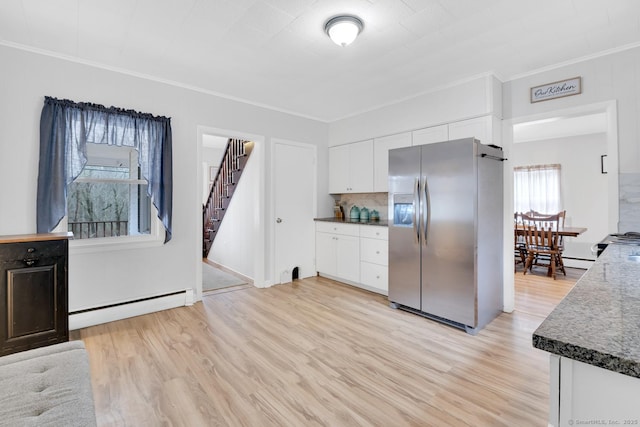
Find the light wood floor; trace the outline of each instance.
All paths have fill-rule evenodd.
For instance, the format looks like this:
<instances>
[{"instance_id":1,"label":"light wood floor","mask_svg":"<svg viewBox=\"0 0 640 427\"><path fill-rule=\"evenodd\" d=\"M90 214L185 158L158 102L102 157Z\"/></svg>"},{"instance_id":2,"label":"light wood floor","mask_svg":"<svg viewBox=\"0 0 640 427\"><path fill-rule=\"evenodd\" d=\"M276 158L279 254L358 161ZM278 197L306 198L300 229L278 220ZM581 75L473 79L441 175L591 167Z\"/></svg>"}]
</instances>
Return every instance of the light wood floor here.
<instances>
[{"instance_id":1,"label":"light wood floor","mask_svg":"<svg viewBox=\"0 0 640 427\"><path fill-rule=\"evenodd\" d=\"M548 407L548 354L531 346L531 333L573 285L583 271L568 269L569 278L548 279L541 273L523 276L521 270L516 276L516 312L501 315L475 337L418 316L389 308L385 297L321 278L311 278L265 289L247 288L205 296L202 303L74 331L71 337L84 340L89 353L98 425L103 426L508 426L546 426Z\"/></svg>"}]
</instances>

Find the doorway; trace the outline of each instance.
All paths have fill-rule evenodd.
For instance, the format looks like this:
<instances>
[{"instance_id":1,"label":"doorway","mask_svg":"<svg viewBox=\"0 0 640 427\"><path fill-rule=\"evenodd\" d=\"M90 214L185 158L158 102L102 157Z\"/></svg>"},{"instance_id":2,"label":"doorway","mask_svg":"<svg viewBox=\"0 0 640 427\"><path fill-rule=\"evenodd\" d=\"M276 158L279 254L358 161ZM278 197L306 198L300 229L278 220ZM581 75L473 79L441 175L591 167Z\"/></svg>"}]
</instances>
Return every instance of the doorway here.
<instances>
[{"instance_id":1,"label":"doorway","mask_svg":"<svg viewBox=\"0 0 640 427\"><path fill-rule=\"evenodd\" d=\"M224 225L219 231L210 252L208 260L224 273L229 273L257 287L265 287L264 249L265 233L264 226L265 199L264 168L264 136L230 130L198 126L198 172L195 180L200 201L195 207L193 225L196 238L194 242L194 258L196 274L196 282L194 287L197 291L196 300L202 299L203 270L204 264L202 256L202 201L208 193L212 170L216 162L208 157L206 144L210 145L208 141L216 141L225 146L228 139L239 139L254 142L253 150L241 178L224 220ZM225 151L223 146L220 155Z\"/></svg>"},{"instance_id":2,"label":"doorway","mask_svg":"<svg viewBox=\"0 0 640 427\"><path fill-rule=\"evenodd\" d=\"M591 247L609 233L618 231L618 163L617 112L615 100L508 120L504 124L503 144L509 161L504 176L505 218L512 218L514 205L513 168L525 164L547 164L556 162L563 165L563 197L567 215L567 226L586 227L588 231L577 238L570 240L568 249L569 265L581 268L588 268L596 257L591 252ZM513 221L505 221L504 298L505 311L511 312L514 308L513 253Z\"/></svg>"},{"instance_id":3,"label":"doorway","mask_svg":"<svg viewBox=\"0 0 640 427\"><path fill-rule=\"evenodd\" d=\"M562 210L566 211L565 225L569 227L583 227L588 230L577 237L565 239L563 256L565 267L588 268L596 258L591 249L592 245L609 233L609 213L607 204L599 201L608 194L608 174L603 161L607 158L607 125L605 112L598 112L575 116L554 118L521 123L514 125L514 138L510 157L512 168L529 167L555 164L558 169L554 171L558 176L559 192L557 206L561 207L554 212L540 211L547 213L555 213ZM548 194L543 190L534 187L532 190L539 190L538 195ZM532 208L528 203L527 207L516 211L526 212ZM516 198L517 189L513 189Z\"/></svg>"}]
</instances>

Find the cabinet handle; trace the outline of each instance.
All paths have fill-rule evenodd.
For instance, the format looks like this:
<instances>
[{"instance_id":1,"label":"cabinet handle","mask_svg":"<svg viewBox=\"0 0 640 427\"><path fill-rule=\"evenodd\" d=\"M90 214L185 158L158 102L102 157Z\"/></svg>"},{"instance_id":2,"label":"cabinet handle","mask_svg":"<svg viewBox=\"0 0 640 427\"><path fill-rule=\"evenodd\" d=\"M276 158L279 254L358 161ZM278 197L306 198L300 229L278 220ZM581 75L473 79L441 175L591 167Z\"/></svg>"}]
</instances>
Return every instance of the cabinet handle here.
<instances>
[{"instance_id":1,"label":"cabinet handle","mask_svg":"<svg viewBox=\"0 0 640 427\"><path fill-rule=\"evenodd\" d=\"M380 254L380 252L378 251L376 251L376 254Z\"/></svg>"},{"instance_id":2,"label":"cabinet handle","mask_svg":"<svg viewBox=\"0 0 640 427\"><path fill-rule=\"evenodd\" d=\"M26 265L30 267L36 264L39 260L37 259L23 259L23 261Z\"/></svg>"},{"instance_id":3,"label":"cabinet handle","mask_svg":"<svg viewBox=\"0 0 640 427\"><path fill-rule=\"evenodd\" d=\"M379 274L378 276L376 276L377 279L381 279L380 278Z\"/></svg>"}]
</instances>

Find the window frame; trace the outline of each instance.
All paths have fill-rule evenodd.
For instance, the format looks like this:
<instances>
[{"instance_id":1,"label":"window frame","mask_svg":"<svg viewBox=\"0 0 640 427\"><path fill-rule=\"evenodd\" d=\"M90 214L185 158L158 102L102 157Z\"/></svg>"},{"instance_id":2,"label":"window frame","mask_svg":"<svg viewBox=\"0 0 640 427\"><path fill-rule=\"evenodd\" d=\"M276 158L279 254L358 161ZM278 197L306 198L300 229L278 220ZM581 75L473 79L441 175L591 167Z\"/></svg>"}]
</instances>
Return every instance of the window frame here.
<instances>
[{"instance_id":1,"label":"window frame","mask_svg":"<svg viewBox=\"0 0 640 427\"><path fill-rule=\"evenodd\" d=\"M149 233L131 235L89 238L85 239L72 239L69 244L70 251L73 253L83 253L98 252L128 249L136 249L157 246L161 246L164 242L164 228L158 216L157 210L149 197L149 210L150 214ZM119 180L115 179L87 178L79 177L72 182L116 182L125 184L148 185L148 180L140 178L132 178ZM138 172L138 159L139 153L137 149L129 147L129 176L136 176ZM68 212L60 222L54 231L64 232L68 232ZM111 146L99 149L103 151L112 149L119 150L118 146ZM87 164L99 165L102 163L89 160ZM92 158L98 159L103 157L96 155L91 157Z\"/></svg>"}]
</instances>

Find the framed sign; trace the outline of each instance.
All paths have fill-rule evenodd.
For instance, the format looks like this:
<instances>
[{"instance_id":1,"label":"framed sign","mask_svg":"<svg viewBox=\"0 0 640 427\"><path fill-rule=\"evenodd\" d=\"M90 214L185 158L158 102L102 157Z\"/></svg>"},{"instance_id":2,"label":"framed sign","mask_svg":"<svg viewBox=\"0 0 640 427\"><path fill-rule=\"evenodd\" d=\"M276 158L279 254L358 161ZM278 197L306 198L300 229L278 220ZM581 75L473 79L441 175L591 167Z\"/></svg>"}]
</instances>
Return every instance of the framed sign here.
<instances>
[{"instance_id":1,"label":"framed sign","mask_svg":"<svg viewBox=\"0 0 640 427\"><path fill-rule=\"evenodd\" d=\"M581 77L575 77L573 78L530 88L530 95L531 103L535 103L552 99L580 94L582 90Z\"/></svg>"}]
</instances>

